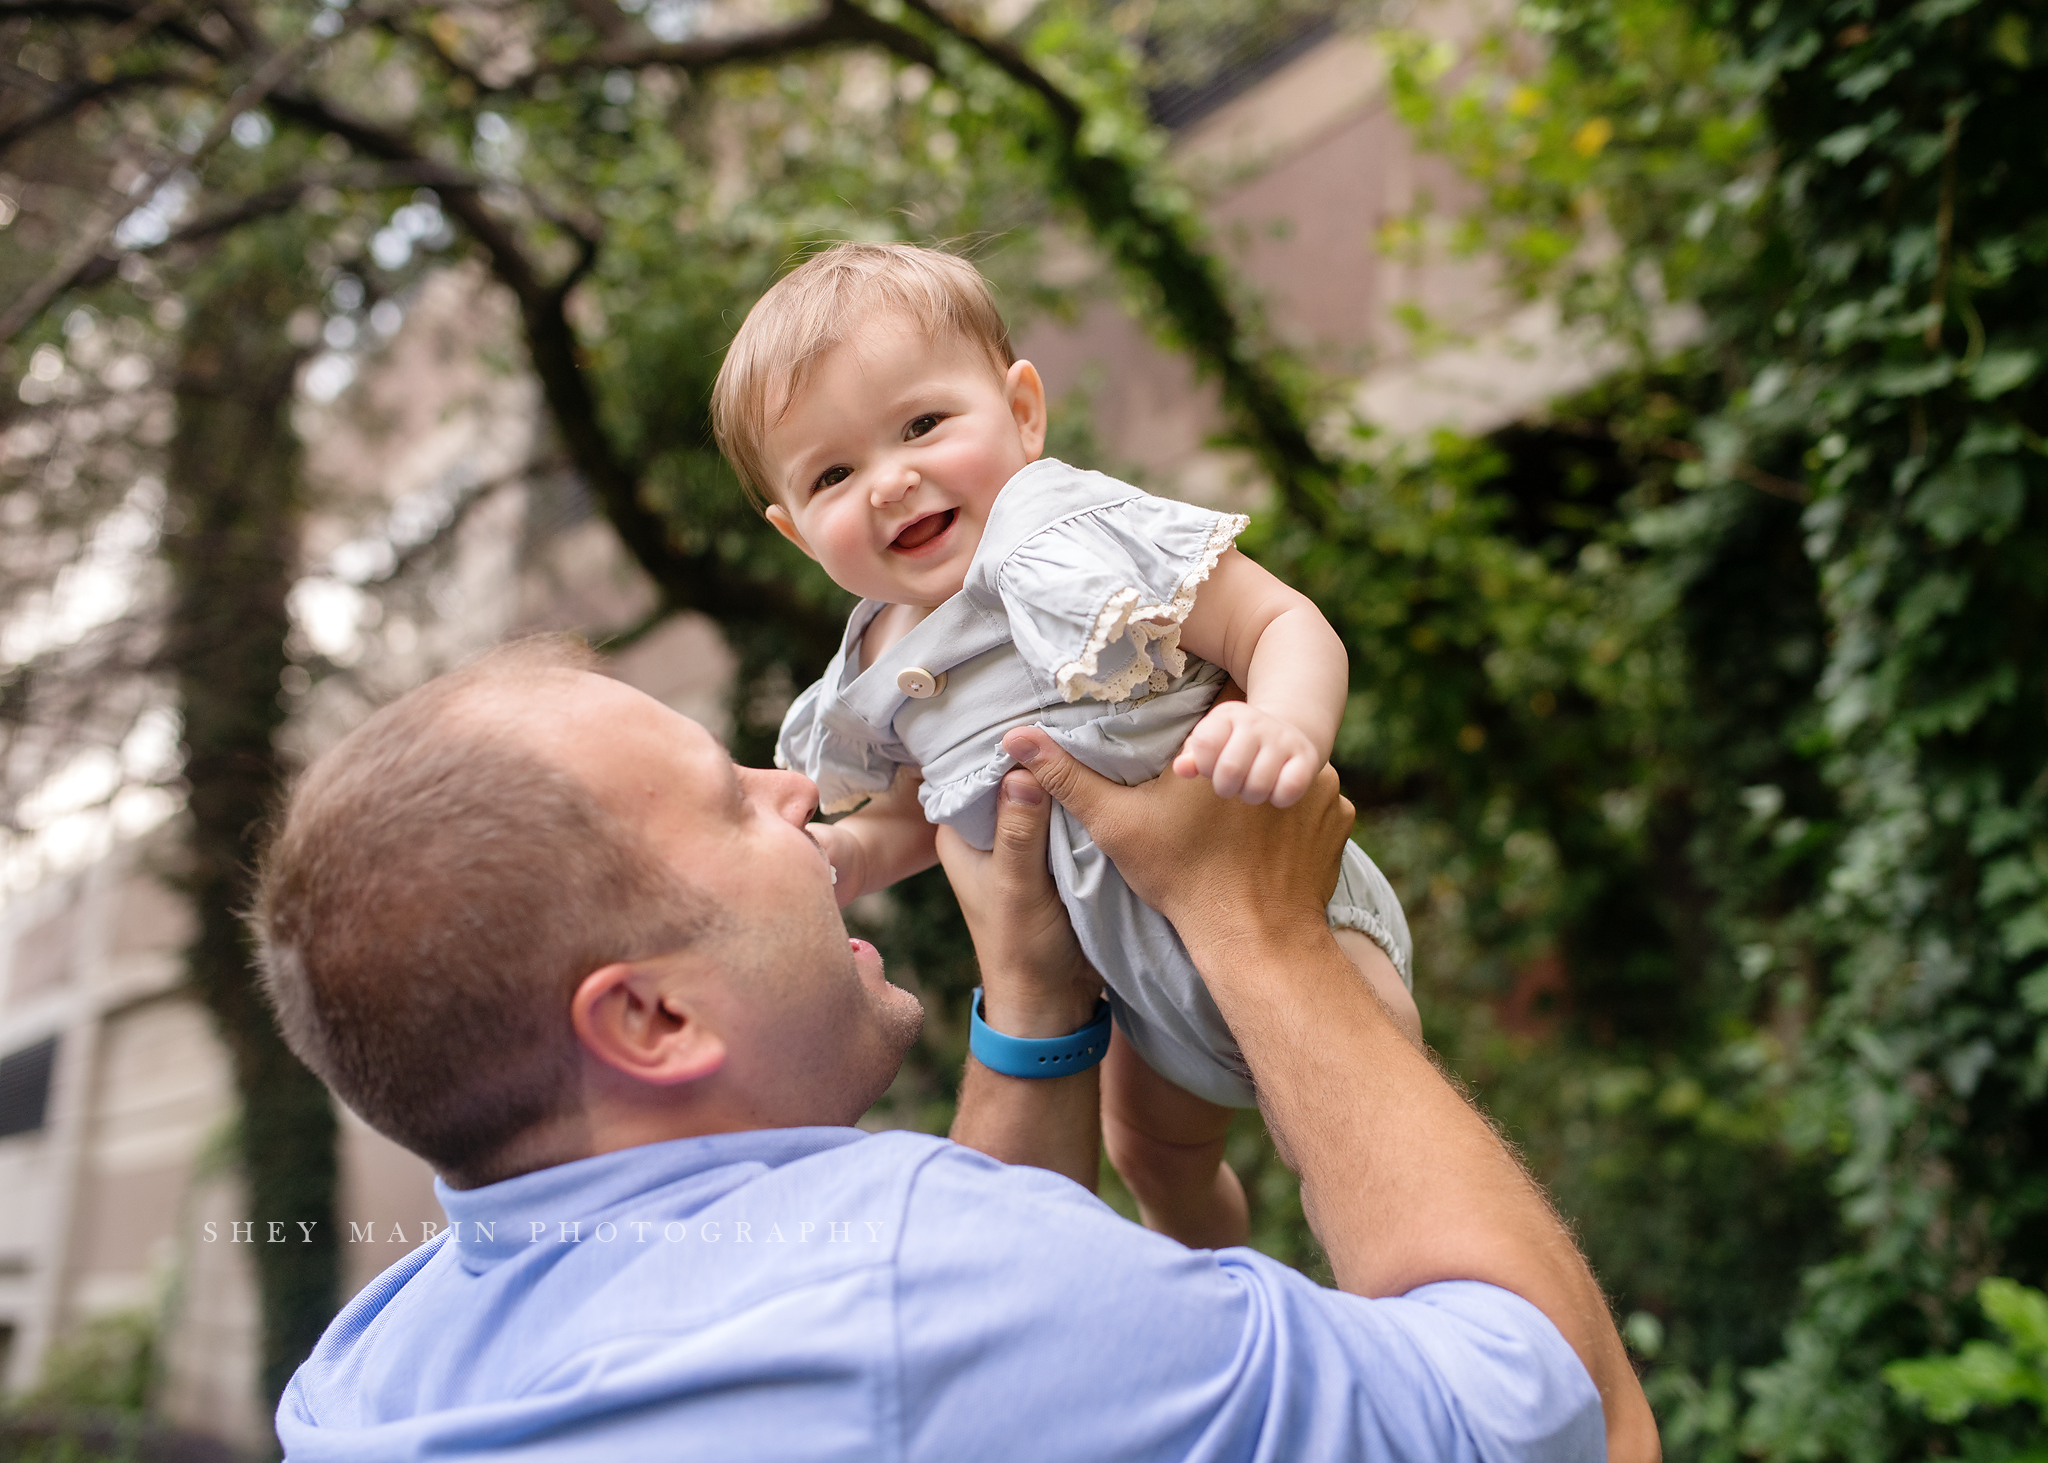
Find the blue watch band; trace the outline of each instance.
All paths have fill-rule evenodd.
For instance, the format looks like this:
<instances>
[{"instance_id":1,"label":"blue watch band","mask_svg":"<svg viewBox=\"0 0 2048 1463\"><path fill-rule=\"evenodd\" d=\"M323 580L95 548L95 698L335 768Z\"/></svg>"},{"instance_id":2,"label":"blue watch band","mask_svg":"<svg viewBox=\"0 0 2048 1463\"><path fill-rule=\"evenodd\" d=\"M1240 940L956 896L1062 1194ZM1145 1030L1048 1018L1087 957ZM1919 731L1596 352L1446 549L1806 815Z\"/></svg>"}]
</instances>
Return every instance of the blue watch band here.
<instances>
[{"instance_id":1,"label":"blue watch band","mask_svg":"<svg viewBox=\"0 0 2048 1463\"><path fill-rule=\"evenodd\" d=\"M1035 1079L1072 1075L1089 1069L1103 1061L1110 1044L1111 1014L1107 999L1100 1000L1088 1025L1069 1036L1049 1039L1016 1038L996 1031L986 1024L982 1013L983 991L979 986L973 992L970 1028L970 1049L975 1058L991 1070L1011 1077Z\"/></svg>"}]
</instances>

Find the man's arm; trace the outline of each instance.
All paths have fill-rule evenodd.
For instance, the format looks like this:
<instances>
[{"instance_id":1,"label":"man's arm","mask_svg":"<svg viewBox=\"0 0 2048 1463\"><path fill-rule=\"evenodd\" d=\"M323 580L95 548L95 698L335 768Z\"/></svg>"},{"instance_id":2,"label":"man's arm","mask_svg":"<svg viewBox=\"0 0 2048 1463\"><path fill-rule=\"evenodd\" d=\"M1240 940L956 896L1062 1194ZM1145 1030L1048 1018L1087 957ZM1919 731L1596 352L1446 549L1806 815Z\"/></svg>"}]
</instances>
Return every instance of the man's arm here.
<instances>
[{"instance_id":1,"label":"man's arm","mask_svg":"<svg viewBox=\"0 0 2048 1463\"><path fill-rule=\"evenodd\" d=\"M1083 955L1046 869L1051 803L1028 772L1012 771L1001 784L995 845L989 854L974 849L948 827L938 833L938 851L972 933L984 988L984 1016L991 1029L1013 1036L1038 1040L1067 1036L1088 1024L1102 985ZM1094 1191L1099 1170L1100 1118L1100 1068L1064 1077L1021 1079L994 1072L969 1055L950 1137L1001 1161L1051 1169Z\"/></svg>"},{"instance_id":2,"label":"man's arm","mask_svg":"<svg viewBox=\"0 0 2048 1463\"><path fill-rule=\"evenodd\" d=\"M1585 1364L1602 1398L1610 1458L1625 1463L1658 1457L1655 1424L1594 1278L1540 1191L1491 1128L1400 1033L1340 952L1322 914L1354 815L1327 767L1299 804L1285 811L1216 798L1207 782L1168 777L1126 790L1088 771L1036 728L1010 732L1004 747L1085 825L1134 890L1175 925L1250 1064L1269 1126L1286 1160L1301 1174L1304 1208L1342 1289L1369 1296L1399 1295L1438 1280L1478 1280L1521 1295L1546 1315Z\"/></svg>"}]
</instances>

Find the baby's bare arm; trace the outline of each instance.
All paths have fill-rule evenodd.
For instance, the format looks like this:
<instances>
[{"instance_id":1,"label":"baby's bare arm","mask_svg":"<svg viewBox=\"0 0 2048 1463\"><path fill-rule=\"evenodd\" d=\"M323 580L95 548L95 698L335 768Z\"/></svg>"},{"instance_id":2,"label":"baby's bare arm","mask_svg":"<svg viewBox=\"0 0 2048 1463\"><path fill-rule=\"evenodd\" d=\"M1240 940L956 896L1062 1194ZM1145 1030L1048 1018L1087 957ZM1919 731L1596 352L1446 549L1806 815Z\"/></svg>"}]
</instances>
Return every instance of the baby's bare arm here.
<instances>
[{"instance_id":1,"label":"baby's bare arm","mask_svg":"<svg viewBox=\"0 0 2048 1463\"><path fill-rule=\"evenodd\" d=\"M875 892L937 863L934 826L926 820L917 796L921 778L914 768L901 768L891 788L852 814L831 825L813 824L810 830L825 849L837 874L835 893L841 908L864 893Z\"/></svg>"},{"instance_id":2,"label":"baby's bare arm","mask_svg":"<svg viewBox=\"0 0 2048 1463\"><path fill-rule=\"evenodd\" d=\"M1348 692L1348 657L1340 638L1311 601L1235 549L1225 554L1202 589L1182 630L1183 647L1227 669L1247 695L1243 705L1221 704L1195 728L1175 766L1183 776L1211 776L1219 794L1286 807L1299 798L1330 755Z\"/></svg>"}]
</instances>

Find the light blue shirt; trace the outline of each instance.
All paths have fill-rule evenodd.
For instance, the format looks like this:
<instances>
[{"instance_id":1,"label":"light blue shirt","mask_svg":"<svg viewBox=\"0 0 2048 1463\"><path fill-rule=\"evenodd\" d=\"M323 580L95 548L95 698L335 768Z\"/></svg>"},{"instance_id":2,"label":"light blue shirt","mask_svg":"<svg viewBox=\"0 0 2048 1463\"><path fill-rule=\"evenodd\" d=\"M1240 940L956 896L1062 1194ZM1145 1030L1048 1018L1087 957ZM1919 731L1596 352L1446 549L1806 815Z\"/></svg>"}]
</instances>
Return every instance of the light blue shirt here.
<instances>
[{"instance_id":1,"label":"light blue shirt","mask_svg":"<svg viewBox=\"0 0 2048 1463\"><path fill-rule=\"evenodd\" d=\"M285 1393L276 1422L289 1458L304 1463L490 1457L561 1460L1086 1460L1586 1460L1605 1456L1601 1408L1587 1373L1550 1322L1518 1296L1475 1282L1442 1283L1376 1302L1325 1289L1251 1250L1193 1251L1130 1224L1070 1181L919 1134L796 1128L681 1140L590 1158L470 1191L438 1190L451 1226L370 1284L335 1320Z\"/></svg>"}]
</instances>

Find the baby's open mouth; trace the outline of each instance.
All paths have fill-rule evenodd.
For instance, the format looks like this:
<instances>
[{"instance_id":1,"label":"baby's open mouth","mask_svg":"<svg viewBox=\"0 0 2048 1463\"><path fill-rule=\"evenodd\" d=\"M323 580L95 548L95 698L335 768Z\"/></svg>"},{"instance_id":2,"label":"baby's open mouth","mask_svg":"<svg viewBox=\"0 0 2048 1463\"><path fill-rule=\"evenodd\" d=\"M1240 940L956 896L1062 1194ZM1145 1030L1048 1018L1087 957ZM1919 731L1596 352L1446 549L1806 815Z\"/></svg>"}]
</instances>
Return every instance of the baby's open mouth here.
<instances>
[{"instance_id":1,"label":"baby's open mouth","mask_svg":"<svg viewBox=\"0 0 2048 1463\"><path fill-rule=\"evenodd\" d=\"M923 516L911 522L892 540L891 547L898 550L913 550L921 547L935 539L953 525L958 513L957 508Z\"/></svg>"}]
</instances>

